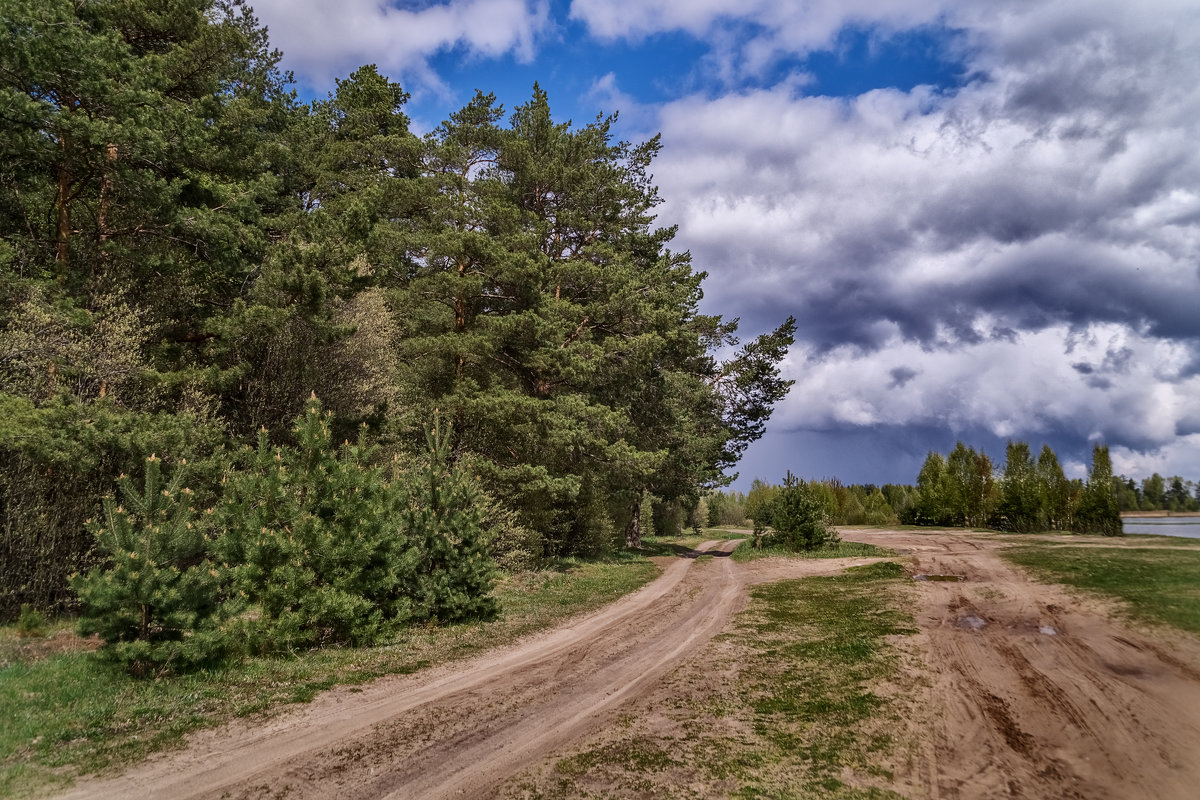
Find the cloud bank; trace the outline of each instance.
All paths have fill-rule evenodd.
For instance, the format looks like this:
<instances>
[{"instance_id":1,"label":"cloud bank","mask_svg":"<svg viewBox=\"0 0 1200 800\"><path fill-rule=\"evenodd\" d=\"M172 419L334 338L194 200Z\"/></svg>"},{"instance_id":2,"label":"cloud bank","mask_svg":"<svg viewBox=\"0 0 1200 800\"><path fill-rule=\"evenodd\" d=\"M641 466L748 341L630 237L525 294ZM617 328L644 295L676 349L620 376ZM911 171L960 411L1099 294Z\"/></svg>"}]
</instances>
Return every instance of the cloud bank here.
<instances>
[{"instance_id":1,"label":"cloud bank","mask_svg":"<svg viewBox=\"0 0 1200 800\"><path fill-rule=\"evenodd\" d=\"M772 49L820 47L840 25L899 25L936 19L966 33L971 81L959 88L879 89L853 98L807 97L792 83L678 99L659 110L665 148L655 171L667 202L662 217L680 224L679 240L710 273L710 306L758 322L796 313L802 329L787 372L798 381L773 429L831 433L909 425L1053 441L1081 453L1091 441L1108 441L1130 467L1163 460L1200 474L1200 379L1200 58L1200 9L1185 3L1120 4L1060 2L957 4L899 2L847 10L831 20L833 4L802 4L814 15L774 13L758 6L746 15ZM626 18L578 0L573 7L605 36L637 36L670 24L683 3L653 2ZM738 6L713 2L687 26L702 31L728 24Z\"/></svg>"},{"instance_id":2,"label":"cloud bank","mask_svg":"<svg viewBox=\"0 0 1200 800\"><path fill-rule=\"evenodd\" d=\"M268 25L272 45L286 53L286 64L306 85L331 88L335 77L343 77L362 64L373 63L394 79L436 89L444 88L440 77L429 67L429 58L442 51L461 49L464 57L494 58L509 54L527 62L535 56L535 40L549 26L548 0L462 0L448 3L430 2L387 3L376 0L254 0L253 6L259 18Z\"/></svg>"}]
</instances>

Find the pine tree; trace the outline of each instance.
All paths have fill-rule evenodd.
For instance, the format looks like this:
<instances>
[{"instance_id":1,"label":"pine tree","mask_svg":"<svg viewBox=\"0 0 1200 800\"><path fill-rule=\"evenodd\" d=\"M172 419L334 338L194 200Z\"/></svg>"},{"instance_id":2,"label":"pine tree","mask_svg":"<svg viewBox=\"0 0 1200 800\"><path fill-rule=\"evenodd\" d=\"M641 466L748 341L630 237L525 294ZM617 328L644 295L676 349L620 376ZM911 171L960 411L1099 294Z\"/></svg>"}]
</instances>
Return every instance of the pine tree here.
<instances>
[{"instance_id":1,"label":"pine tree","mask_svg":"<svg viewBox=\"0 0 1200 800\"><path fill-rule=\"evenodd\" d=\"M380 640L408 619L411 607L407 594L416 561L403 525L399 496L386 481L380 468L371 464L371 449L363 445L334 447L330 419L314 396L294 428L296 447L271 447L265 430L243 469L231 474L222 511L223 530L213 547L231 572L233 589L251 612L243 616L243 627L251 649L283 651L326 644L369 644Z\"/></svg>"},{"instance_id":2,"label":"pine tree","mask_svg":"<svg viewBox=\"0 0 1200 800\"><path fill-rule=\"evenodd\" d=\"M481 94L429 136L424 164L430 211L413 221L412 271L392 295L402 333L400 349L429 403L447 410L454 423L456 452L469 454L490 492L520 512L524 524L545 532L549 552L596 546L619 524L629 529L643 491L691 507L703 488L722 482L721 473L762 430L770 409L791 383L779 378L777 365L791 340L793 323L745 345L731 361L719 365L709 351L736 347L735 324L697 314L702 274L693 271L689 256L667 250L674 229L651 227L658 199L648 169L661 144L655 139L636 145L613 140L611 117L576 128L553 120L545 93L535 85L532 99L513 111L506 129L494 97Z\"/></svg>"},{"instance_id":3,"label":"pine tree","mask_svg":"<svg viewBox=\"0 0 1200 800\"><path fill-rule=\"evenodd\" d=\"M450 463L450 431L435 414L434 424L426 431L426 462L421 469L399 478L405 485L407 504L402 519L415 559L415 568L406 590L411 599L414 619L443 623L493 618L499 608L491 592L495 577L495 567L488 553L488 535L483 525L481 495L473 480L465 471Z\"/></svg>"},{"instance_id":4,"label":"pine tree","mask_svg":"<svg viewBox=\"0 0 1200 800\"><path fill-rule=\"evenodd\" d=\"M128 476L122 476L118 484L123 501L119 505L112 497L105 501L104 520L90 523L98 548L108 557L108 564L72 581L85 609L79 628L84 634L99 633L105 642L104 652L137 675L191 667L217 660L225 654L225 643L217 624L222 574L207 557L207 543L193 504L194 493L183 485L187 467L184 461L164 486L160 459L153 455L147 459L144 489L135 491Z\"/></svg>"},{"instance_id":5,"label":"pine tree","mask_svg":"<svg viewBox=\"0 0 1200 800\"><path fill-rule=\"evenodd\" d=\"M782 486L778 488L771 502L771 523L774 533L770 541L786 550L797 552L815 550L827 544L837 542L839 538L837 532L830 524L824 508L807 484L799 480L789 471Z\"/></svg>"}]
</instances>

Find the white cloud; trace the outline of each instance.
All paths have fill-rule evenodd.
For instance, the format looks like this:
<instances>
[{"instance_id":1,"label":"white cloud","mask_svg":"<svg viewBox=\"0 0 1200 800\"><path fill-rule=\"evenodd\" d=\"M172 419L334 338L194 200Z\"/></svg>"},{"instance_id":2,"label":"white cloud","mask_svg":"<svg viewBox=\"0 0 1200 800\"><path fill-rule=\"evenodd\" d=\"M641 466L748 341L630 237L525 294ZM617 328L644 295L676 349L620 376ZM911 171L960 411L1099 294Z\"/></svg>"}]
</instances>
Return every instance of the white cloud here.
<instances>
[{"instance_id":1,"label":"white cloud","mask_svg":"<svg viewBox=\"0 0 1200 800\"><path fill-rule=\"evenodd\" d=\"M779 41L786 41L789 48L812 49L827 46L844 26L853 23L881 23L897 28L909 28L934 21L943 11L942 4L932 0L572 0L570 16L586 23L593 35L603 38L636 38L672 30L683 30L698 36L709 35L716 26L746 20L764 28L767 35L756 38L753 46L761 51Z\"/></svg>"},{"instance_id":2,"label":"white cloud","mask_svg":"<svg viewBox=\"0 0 1200 800\"><path fill-rule=\"evenodd\" d=\"M866 426L926 426L961 432L984 429L998 438L1052 436L1077 440L1120 440L1149 450L1172 444L1181 425L1194 424L1197 414L1195 398L1200 397L1200 376L1178 377L1189 356L1186 348L1172 342L1140 336L1119 325L1099 324L1081 333L1061 325L1019 335L1012 340L988 340L951 349L928 349L896 339L873 351L841 346L822 355L800 346L791 353L784 372L798 382L778 412L779 427L818 430ZM902 387L896 388L898 369L906 379Z\"/></svg>"},{"instance_id":3,"label":"white cloud","mask_svg":"<svg viewBox=\"0 0 1200 800\"><path fill-rule=\"evenodd\" d=\"M534 57L535 40L550 25L547 0L455 0L399 6L377 0L345 0L335 3L322 0L256 0L253 8L269 29L272 44L285 52L285 66L294 71L300 79L315 86L332 86L333 78L343 76L364 63L376 63L382 72L432 87L440 87L441 81L428 67L427 58L441 51L462 47L470 56L498 57L511 52L526 62Z\"/></svg>"},{"instance_id":4,"label":"white cloud","mask_svg":"<svg viewBox=\"0 0 1200 800\"><path fill-rule=\"evenodd\" d=\"M1111 451L1114 473L1135 478L1147 477L1156 472L1165 476L1179 475L1189 480L1196 480L1200 475L1200 433L1179 438L1159 448L1148 451L1135 450L1124 447L1115 448Z\"/></svg>"},{"instance_id":5,"label":"white cloud","mask_svg":"<svg viewBox=\"0 0 1200 800\"><path fill-rule=\"evenodd\" d=\"M954 92L878 90L847 100L805 96L790 84L675 100L660 111L665 151L654 169L666 203L660 219L681 225L678 240L710 274L707 307L768 326L790 312L799 316L801 340L787 369L798 382L774 427L843 432L906 425L1075 442L1104 439L1122 452L1182 465L1200 427L1200 356L1200 67L1200 7L1183 3L995 2L936 6L931 3L892 3L877 19L938 19L965 27L972 47L968 68L985 76ZM664 29L683 5L653 1L624 21L623 34L598 11L585 19L612 36ZM810 31L794 40L798 49L868 10L850 7L838 18L831 4L811 3ZM763 4L750 4L747 16L764 25L772 47L804 14L773 18ZM714 5L692 25L724 25ZM595 9L576 0L578 16Z\"/></svg>"}]
</instances>

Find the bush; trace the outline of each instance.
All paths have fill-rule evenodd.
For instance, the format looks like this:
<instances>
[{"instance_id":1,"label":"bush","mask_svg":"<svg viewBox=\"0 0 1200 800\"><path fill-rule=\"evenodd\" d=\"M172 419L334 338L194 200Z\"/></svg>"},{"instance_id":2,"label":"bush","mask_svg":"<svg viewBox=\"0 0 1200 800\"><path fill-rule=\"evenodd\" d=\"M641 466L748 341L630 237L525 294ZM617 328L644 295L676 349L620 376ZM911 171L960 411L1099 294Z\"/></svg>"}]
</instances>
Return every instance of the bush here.
<instances>
[{"instance_id":1,"label":"bush","mask_svg":"<svg viewBox=\"0 0 1200 800\"><path fill-rule=\"evenodd\" d=\"M85 606L79 628L84 635L99 633L105 643L101 653L126 666L135 676L184 669L218 660L225 655L224 639L217 628L221 574L206 557L206 541L192 504L194 493L182 485L187 469L184 461L164 487L160 459L153 455L147 459L144 490L136 491L127 475L117 482L124 502L118 506L112 497L105 500L103 522L89 521L88 527L108 564L73 579L72 586Z\"/></svg>"},{"instance_id":2,"label":"bush","mask_svg":"<svg viewBox=\"0 0 1200 800\"><path fill-rule=\"evenodd\" d=\"M44 637L48 623L44 615L28 604L23 604L16 625L16 630L19 637L24 638Z\"/></svg>"},{"instance_id":3,"label":"bush","mask_svg":"<svg viewBox=\"0 0 1200 800\"><path fill-rule=\"evenodd\" d=\"M106 400L82 403L60 396L40 404L0 392L0 622L16 620L24 603L50 616L77 610L78 600L70 586L72 573L84 573L100 565L105 553L98 551L86 521L101 515L105 496L112 493L117 476L129 473L138 484L149 453L186 453L203 457L189 460L190 480L204 480L206 468L217 460L208 457L222 442L221 430L206 417L190 414L141 413L124 409Z\"/></svg>"},{"instance_id":4,"label":"bush","mask_svg":"<svg viewBox=\"0 0 1200 800\"><path fill-rule=\"evenodd\" d=\"M232 611L240 615L238 628L246 646L255 652L281 652L328 644L372 644L409 619L411 604L408 594L417 557L403 523L405 511L401 495L392 488L380 468L371 464L374 449L362 445L333 446L329 415L322 414L320 402L313 397L294 428L298 447L270 447L265 430L241 469L230 474L220 515L222 530L213 547L230 574Z\"/></svg>"},{"instance_id":5,"label":"bush","mask_svg":"<svg viewBox=\"0 0 1200 800\"><path fill-rule=\"evenodd\" d=\"M774 531L772 542L786 550L796 552L814 550L826 544L837 542L839 538L835 529L830 526L824 505L808 485L798 479L789 471L782 486L777 491L770 504L770 523Z\"/></svg>"},{"instance_id":6,"label":"bush","mask_svg":"<svg viewBox=\"0 0 1200 800\"><path fill-rule=\"evenodd\" d=\"M495 598L490 594L496 575L495 567L488 552L489 541L482 522L485 497L465 470L448 464L450 452L450 431L441 429L435 416L434 427L427 432L427 461L424 468L402 477L408 507L403 515L403 526L412 544L416 566L408 590L415 619L444 623L495 617L497 610Z\"/></svg>"}]
</instances>

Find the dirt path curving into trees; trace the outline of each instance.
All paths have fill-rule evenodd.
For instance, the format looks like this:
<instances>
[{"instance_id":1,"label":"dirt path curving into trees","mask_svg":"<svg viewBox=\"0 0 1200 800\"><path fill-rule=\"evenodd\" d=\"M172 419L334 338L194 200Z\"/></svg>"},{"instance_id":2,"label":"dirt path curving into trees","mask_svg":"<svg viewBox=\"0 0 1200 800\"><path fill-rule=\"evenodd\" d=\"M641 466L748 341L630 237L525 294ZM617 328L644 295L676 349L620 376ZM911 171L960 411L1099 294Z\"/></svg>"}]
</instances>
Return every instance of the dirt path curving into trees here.
<instances>
[{"instance_id":1,"label":"dirt path curving into trees","mask_svg":"<svg viewBox=\"0 0 1200 800\"><path fill-rule=\"evenodd\" d=\"M925 533L853 530L844 532L844 538L890 547L910 555L913 574L961 576L964 581L918 581L918 650L923 653L928 683L925 719L914 721L913 735L923 742L923 763L909 771L907 795L942 799L1008 797L1183 800L1200 796L1200 643L1195 638L1133 628L1111 621L1110 608L1059 587L1038 583L1000 557L996 550L1009 544L996 537L947 532ZM1113 540L1071 538L1074 546L1110 546Z\"/></svg>"},{"instance_id":2,"label":"dirt path curving into trees","mask_svg":"<svg viewBox=\"0 0 1200 800\"><path fill-rule=\"evenodd\" d=\"M662 576L630 597L554 631L476 659L408 676L381 679L365 689L334 689L303 709L260 724L238 723L194 736L185 751L164 755L112 781L83 783L65 797L122 800L141 797L202 798L360 798L476 797L566 742L608 723L620 706L650 690L662 676L709 641L745 603L747 572L726 557L738 541L703 543L687 557L668 560ZM791 561L793 575L836 572L840 564ZM696 557L707 552L715 557L697 563Z\"/></svg>"},{"instance_id":3,"label":"dirt path curving into trees","mask_svg":"<svg viewBox=\"0 0 1200 800\"><path fill-rule=\"evenodd\" d=\"M743 606L751 583L830 573L875 559L808 561L769 559L741 564L724 557L736 542L701 544L689 558L666 560L663 576L633 595L564 627L468 661L324 694L310 705L263 723L241 722L193 736L186 750L165 754L116 779L82 783L65 798L421 798L493 796L507 780L532 767L550 762L570 744L611 730L618 714L637 714L646 704L670 702L668 674L686 662L701 663L711 655L712 639ZM1192 798L1200 778L1200 643L1190 638L1168 641L1151 632L1135 632L1110 621L1103 608L1059 588L1036 583L997 556L1000 538L954 532L915 532L847 531L844 537L897 549L907 556L913 573L962 575L965 582L916 582L918 634L906 642L921 655L922 673L909 678L925 695L921 713L909 720L908 738L917 743L918 758L895 767L895 791L912 798ZM687 796L723 797L716 787L707 795L698 776ZM721 677L714 676L710 691L722 691Z\"/></svg>"}]
</instances>

